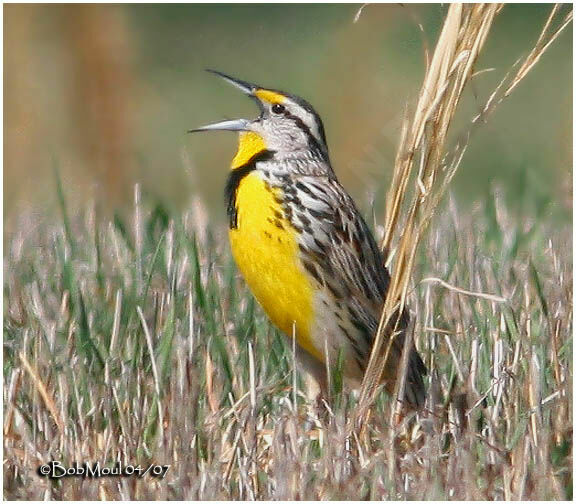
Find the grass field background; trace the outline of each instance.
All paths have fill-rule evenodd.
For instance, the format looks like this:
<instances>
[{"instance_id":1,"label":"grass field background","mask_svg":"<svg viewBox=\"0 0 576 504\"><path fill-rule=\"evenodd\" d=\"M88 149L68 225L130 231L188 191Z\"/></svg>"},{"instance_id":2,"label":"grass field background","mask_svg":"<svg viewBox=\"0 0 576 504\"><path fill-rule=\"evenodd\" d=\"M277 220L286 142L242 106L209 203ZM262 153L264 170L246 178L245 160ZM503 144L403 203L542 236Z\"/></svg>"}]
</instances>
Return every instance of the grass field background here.
<instances>
[{"instance_id":1,"label":"grass field background","mask_svg":"<svg viewBox=\"0 0 576 504\"><path fill-rule=\"evenodd\" d=\"M333 370L333 388L328 411L320 411L305 396L303 379L294 370L291 343L272 328L235 270L212 189L225 179L207 176L230 157L232 140L212 139L190 150L181 148L185 140L163 140L139 151L134 169L118 174L97 169L116 157L65 142L41 149L42 177L32 184L29 173L37 154L23 149L49 122L46 115L36 131L14 129L22 115L8 115L8 144L13 149L5 175L5 197L4 270L4 498L15 499L572 499L572 270L571 153L563 138L571 138L571 118L559 91L572 83L563 47L544 56L525 92L504 103L492 122L473 139L453 190L439 209L419 253L409 297L415 341L429 370L430 405L417 422L389 425L390 398L381 392L365 427L350 434L346 427L358 398L342 388L338 369ZM364 131L381 131L363 144L365 158L343 143L345 122L328 119L336 148L334 163L379 238L385 185L407 96L399 80L384 92L375 75L369 96L395 96L397 122L384 127L367 123ZM219 118L229 110L219 97L234 90L212 88L207 99L198 84L198 110L169 113L183 104L151 99L141 113L149 126L146 135L134 135L140 143ZM76 462L170 465L165 478L46 479L36 473L39 466L53 459L71 467ZM518 19L513 8L504 11L495 29L537 30L547 11L528 10ZM185 30L183 7L156 17L151 6L131 14L157 28L159 22ZM186 76L171 70L146 83L161 97L169 96L167 84L177 82L178 96L188 94ZM178 58L188 47L149 44L146 57ZM431 41L436 36L442 10L421 11ZM360 19L372 19L374 29L385 26L389 12L368 6ZM105 139L104 129L88 129L64 113L53 128L65 136L60 120ZM413 38L398 28L398 37L421 57L422 48L412 21ZM240 31L231 10L216 25ZM198 23L222 12L191 8ZM157 183L161 177L188 194L184 199ZM323 34L338 49L349 39L340 31L339 39ZM404 77L416 91L421 81L407 70ZM275 21L284 11L268 7L266 19ZM334 101L351 94L343 87L333 89ZM483 66L500 46L488 44ZM334 5L331 18L337 26L342 12ZM163 160L172 167L151 178ZM472 93L462 109L469 113L475 102ZM23 144L11 143L19 131L25 131ZM346 106L355 110L368 105L361 100ZM65 9L52 11L52 22L60 19ZM329 100L318 105L321 112L332 109ZM295 76L288 87L306 87ZM212 97L223 109L205 105ZM186 36L174 28L173 40ZM203 41L201 28L192 39ZM504 53L523 44L517 40ZM321 72L317 82L329 82Z\"/></svg>"},{"instance_id":2,"label":"grass field background","mask_svg":"<svg viewBox=\"0 0 576 504\"><path fill-rule=\"evenodd\" d=\"M454 204L445 206L419 258L410 305L415 322L415 340L432 375L431 394L448 406L426 414L419 427L409 425L390 440L386 396L381 394L364 437L345 437L345 425L356 400L352 394L335 390L330 415L320 417L301 393L295 393L291 346L268 323L234 269L223 230L212 230L200 201L185 215L140 202L129 220L102 221L93 208L85 208L77 218L71 218L62 197L62 222L37 229L24 217L5 250L4 391L5 497L15 499L160 499L391 499L570 499L572 494L572 322L571 219L550 213L550 205L537 206L529 191L522 196L522 213L514 213L503 205L503 195L498 192L465 215ZM50 480L37 476L36 467L50 460L83 461L171 464L165 480L128 478ZM428 278L435 277L467 291L506 298L502 300L455 292Z\"/></svg>"}]
</instances>

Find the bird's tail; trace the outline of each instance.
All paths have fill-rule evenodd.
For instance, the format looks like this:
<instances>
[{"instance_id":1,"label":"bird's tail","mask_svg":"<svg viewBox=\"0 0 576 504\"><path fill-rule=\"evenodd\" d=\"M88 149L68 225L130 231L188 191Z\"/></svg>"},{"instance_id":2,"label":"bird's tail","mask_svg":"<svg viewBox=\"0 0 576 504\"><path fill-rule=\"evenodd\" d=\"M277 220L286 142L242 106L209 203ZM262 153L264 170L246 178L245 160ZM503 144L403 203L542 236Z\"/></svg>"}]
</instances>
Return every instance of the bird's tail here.
<instances>
[{"instance_id":1,"label":"bird's tail","mask_svg":"<svg viewBox=\"0 0 576 504\"><path fill-rule=\"evenodd\" d=\"M426 390L424 382L424 377L427 373L427 369L416 348L412 341L406 342L409 332L411 331L408 313L405 309L402 313L398 324L400 331L396 336L392 344L391 353L383 373L383 377L386 388L392 396L395 392L395 385L400 376L400 370L403 366L403 358L407 358L405 369L405 377L403 395L398 399L411 409L418 411L424 406L426 397ZM408 355L404 356L404 348L407 343L411 346L406 349ZM394 327L391 322L389 327Z\"/></svg>"},{"instance_id":2,"label":"bird's tail","mask_svg":"<svg viewBox=\"0 0 576 504\"><path fill-rule=\"evenodd\" d=\"M413 347L410 352L407 365L404 393L404 401L412 408L419 411L424 405L426 396L426 392L424 382L424 377L427 373L426 367L417 350Z\"/></svg>"},{"instance_id":3,"label":"bird's tail","mask_svg":"<svg viewBox=\"0 0 576 504\"><path fill-rule=\"evenodd\" d=\"M398 398L410 409L418 411L424 406L426 397L426 390L424 382L424 377L427 373L427 369L418 352L412 343L411 349L407 349L408 353L407 357L403 394ZM392 347L392 351L383 373L383 379L386 389L390 395L394 395L397 381L401 378L400 371L403 366L403 352L405 333L399 334Z\"/></svg>"}]
</instances>

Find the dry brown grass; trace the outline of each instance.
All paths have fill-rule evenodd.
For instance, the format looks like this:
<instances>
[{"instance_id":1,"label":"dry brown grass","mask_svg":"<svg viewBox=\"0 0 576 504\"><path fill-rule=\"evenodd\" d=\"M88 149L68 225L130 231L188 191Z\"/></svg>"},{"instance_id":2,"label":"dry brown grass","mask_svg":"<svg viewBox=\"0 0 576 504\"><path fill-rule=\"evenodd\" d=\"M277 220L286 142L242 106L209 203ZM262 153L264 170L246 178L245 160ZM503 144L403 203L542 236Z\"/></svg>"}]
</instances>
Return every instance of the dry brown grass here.
<instances>
[{"instance_id":1,"label":"dry brown grass","mask_svg":"<svg viewBox=\"0 0 576 504\"><path fill-rule=\"evenodd\" d=\"M144 206L138 211L142 232L131 229L125 237L119 225L101 225L91 212L70 227L77 247L73 253L62 226L45 226L35 233L26 224L9 240L5 265L4 497L8 499L562 499L570 496L572 423L571 320L572 303L570 226L554 217L541 215L531 206L521 221L497 193L494 200L478 206L473 215L464 215L453 205L444 208L425 239L414 272L415 279L437 276L460 290L446 289L433 280L419 283L409 297L417 343L433 375L431 395L448 399L431 414L404 428L389 422L392 400L380 393L363 432L348 432L358 399L348 393L336 393L330 414L319 417L298 386L295 390L291 349L269 325L234 272L223 234L198 233L196 215L172 216L162 226L152 218L156 212ZM128 464L171 464L166 478L117 478L48 480L37 475L38 466L51 460ZM477 293L495 293L506 299L479 297Z\"/></svg>"},{"instance_id":2,"label":"dry brown grass","mask_svg":"<svg viewBox=\"0 0 576 504\"><path fill-rule=\"evenodd\" d=\"M470 120L471 127L451 149L445 149L449 130L466 86L474 76L476 62L495 18L505 4L454 4L449 7L445 22L426 74L413 117L405 121L396 160L393 178L387 197L382 249L394 258L391 284L382 313L378 332L361 391L359 414L360 420L373 399L390 351L394 334L384 334L384 328L392 324L395 314L406 306L415 257L422 238L464 156L473 126L485 121L504 98L508 97L540 59L544 53L572 20L574 14L570 10L557 28L551 29L560 11L560 5L554 6L534 46L515 73L504 78L475 117ZM397 396L401 395L403 384L398 382ZM392 243L397 234L398 245L393 250ZM405 200L411 195L412 199L404 206Z\"/></svg>"}]
</instances>

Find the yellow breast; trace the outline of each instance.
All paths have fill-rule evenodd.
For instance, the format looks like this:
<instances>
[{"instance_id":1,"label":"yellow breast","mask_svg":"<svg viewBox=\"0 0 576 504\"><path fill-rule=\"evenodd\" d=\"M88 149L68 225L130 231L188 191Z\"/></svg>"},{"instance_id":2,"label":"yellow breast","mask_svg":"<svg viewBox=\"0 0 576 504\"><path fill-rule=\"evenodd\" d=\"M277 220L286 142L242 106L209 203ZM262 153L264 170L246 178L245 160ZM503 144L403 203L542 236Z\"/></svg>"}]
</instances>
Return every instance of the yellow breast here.
<instances>
[{"instance_id":1,"label":"yellow breast","mask_svg":"<svg viewBox=\"0 0 576 504\"><path fill-rule=\"evenodd\" d=\"M300 265L298 244L295 232L284 218L281 206L275 200L273 191L278 190L269 188L256 171L252 171L241 180L236 193L237 222L236 228L230 229L229 234L233 254L238 267L255 296L273 323L287 335L291 336L295 326L298 344L318 359L323 360L322 355L311 342L310 333L313 322L313 298L314 294L310 281Z\"/></svg>"}]
</instances>

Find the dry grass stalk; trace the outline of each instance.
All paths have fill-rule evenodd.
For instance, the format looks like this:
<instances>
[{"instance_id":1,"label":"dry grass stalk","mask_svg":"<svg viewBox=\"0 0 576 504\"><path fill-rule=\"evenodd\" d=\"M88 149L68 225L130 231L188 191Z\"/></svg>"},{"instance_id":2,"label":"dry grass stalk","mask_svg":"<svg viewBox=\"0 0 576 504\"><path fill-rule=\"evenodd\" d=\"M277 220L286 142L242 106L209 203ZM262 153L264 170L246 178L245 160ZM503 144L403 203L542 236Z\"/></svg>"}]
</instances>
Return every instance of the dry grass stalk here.
<instances>
[{"instance_id":1,"label":"dry grass stalk","mask_svg":"<svg viewBox=\"0 0 576 504\"><path fill-rule=\"evenodd\" d=\"M524 61L504 93L504 97L509 96L514 89L524 78L539 60L544 53L563 31L573 20L573 10L569 11L561 22L559 27L551 31L552 24L560 11L561 4L555 4L551 12L534 47Z\"/></svg>"},{"instance_id":2,"label":"dry grass stalk","mask_svg":"<svg viewBox=\"0 0 576 504\"><path fill-rule=\"evenodd\" d=\"M395 314L405 306L414 259L418 246L434 212L458 168L467 146L473 126L481 122L513 91L572 20L572 10L567 14L557 29L551 30L554 19L559 12L559 5L554 6L535 45L501 95L506 77L491 95L481 113L472 119L470 128L462 141L457 144L452 151L445 153L447 135L465 87L474 76L474 67L496 15L504 4L451 4L420 93L418 103L412 119L404 124L392 182L388 193L382 250L390 252L395 233L401 233L394 255L394 271L382 313L370 360L363 381L356 421L362 418L373 399L385 366L395 334L384 334L384 329L394 320ZM413 196L407 207L407 217L401 222L402 209L407 198L410 180L413 180ZM397 395L404 385L400 382L397 387Z\"/></svg>"},{"instance_id":3,"label":"dry grass stalk","mask_svg":"<svg viewBox=\"0 0 576 504\"><path fill-rule=\"evenodd\" d=\"M19 356L24 369L30 377L33 383L60 432L64 433L64 425L55 402L51 394L37 372L29 362L22 351Z\"/></svg>"},{"instance_id":4,"label":"dry grass stalk","mask_svg":"<svg viewBox=\"0 0 576 504\"><path fill-rule=\"evenodd\" d=\"M389 251L394 231L398 229L399 219L413 170L418 166L415 191L406 221L402 227L402 236L396 252L394 274L392 278L369 363L362 386L359 409L361 415L372 399L377 385L384 369L393 338L389 336L386 350L382 352L385 336L382 329L390 324L399 306L404 307L408 289L413 260L421 237L439 199L438 192L455 170L447 170L447 166L442 163L442 156L449 127L466 84L471 78L475 62L485 41L495 16L501 8L500 4L484 4L472 5L452 4L449 9L446 20L424 81L412 122L404 125L402 138L397 156L393 179L387 200L385 232L382 248Z\"/></svg>"}]
</instances>

